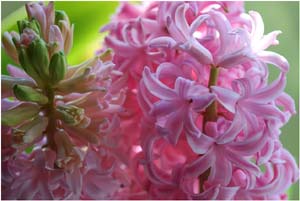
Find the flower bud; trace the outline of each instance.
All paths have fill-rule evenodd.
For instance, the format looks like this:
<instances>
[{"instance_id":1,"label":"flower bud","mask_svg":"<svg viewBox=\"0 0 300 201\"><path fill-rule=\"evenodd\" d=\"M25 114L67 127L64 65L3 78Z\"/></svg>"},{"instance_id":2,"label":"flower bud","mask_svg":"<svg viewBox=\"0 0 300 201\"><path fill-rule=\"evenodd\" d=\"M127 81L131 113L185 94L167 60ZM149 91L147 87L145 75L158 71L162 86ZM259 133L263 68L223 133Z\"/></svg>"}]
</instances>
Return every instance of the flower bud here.
<instances>
[{"instance_id":1,"label":"flower bud","mask_svg":"<svg viewBox=\"0 0 300 201\"><path fill-rule=\"evenodd\" d=\"M19 33L22 34L24 30L24 29L28 28L33 30L36 34L40 35L40 26L38 22L34 19L30 20L32 21L25 20L21 20L17 21L18 29L19 29Z\"/></svg>"},{"instance_id":2,"label":"flower bud","mask_svg":"<svg viewBox=\"0 0 300 201\"><path fill-rule=\"evenodd\" d=\"M102 62L111 61L113 57L113 50L109 48L109 49L106 50L99 55L99 59L100 58Z\"/></svg>"},{"instance_id":3,"label":"flower bud","mask_svg":"<svg viewBox=\"0 0 300 201\"><path fill-rule=\"evenodd\" d=\"M69 19L67 15L64 11L55 11L55 24L60 28L64 42L64 51L67 55L72 47L73 43L73 32L74 26L72 25L70 25L70 23Z\"/></svg>"},{"instance_id":4,"label":"flower bud","mask_svg":"<svg viewBox=\"0 0 300 201\"><path fill-rule=\"evenodd\" d=\"M49 65L49 61L48 50L46 44L42 39L38 38L37 38L28 46L27 50L27 54L30 60L31 64L31 66L35 69L36 73L40 76L42 80L47 81L49 77L49 68L48 70Z\"/></svg>"},{"instance_id":5,"label":"flower bud","mask_svg":"<svg viewBox=\"0 0 300 201\"><path fill-rule=\"evenodd\" d=\"M75 126L81 123L81 121L85 119L84 109L71 105L59 105L56 110L60 119L64 121L65 123L70 125Z\"/></svg>"},{"instance_id":6,"label":"flower bud","mask_svg":"<svg viewBox=\"0 0 300 201\"><path fill-rule=\"evenodd\" d=\"M48 42L49 55L50 57L56 52L60 51L64 51L64 40L61 31L57 25L52 25L50 26Z\"/></svg>"},{"instance_id":7,"label":"flower bud","mask_svg":"<svg viewBox=\"0 0 300 201\"><path fill-rule=\"evenodd\" d=\"M45 104L48 102L48 98L46 96L32 88L28 86L20 85L16 85L13 87L13 91L17 99L21 100L22 101L26 101L35 102L39 104Z\"/></svg>"},{"instance_id":8,"label":"flower bud","mask_svg":"<svg viewBox=\"0 0 300 201\"><path fill-rule=\"evenodd\" d=\"M1 121L2 125L9 126L15 126L25 121L25 120L29 120L38 114L40 110L38 106L33 104L23 103L18 106L6 111L2 112L1 115Z\"/></svg>"},{"instance_id":9,"label":"flower bud","mask_svg":"<svg viewBox=\"0 0 300 201\"><path fill-rule=\"evenodd\" d=\"M39 22L42 37L48 42L48 39L49 27L54 21L54 9L53 2L50 2L47 6L42 3L38 3L34 2L32 3L27 3L26 5L26 9L28 17L30 20L35 19Z\"/></svg>"},{"instance_id":10,"label":"flower bud","mask_svg":"<svg viewBox=\"0 0 300 201\"><path fill-rule=\"evenodd\" d=\"M2 98L13 96L12 89L14 85L19 84L30 86L35 86L35 84L32 80L25 78L18 78L5 75L1 75L1 94Z\"/></svg>"},{"instance_id":11,"label":"flower bud","mask_svg":"<svg viewBox=\"0 0 300 201\"><path fill-rule=\"evenodd\" d=\"M46 128L48 124L48 119L44 117L39 116L31 121L30 121L23 124L17 128L14 128L12 133L12 137L14 145L16 148L20 145L23 146L25 142L25 144L27 144L31 143L43 135L43 132Z\"/></svg>"},{"instance_id":12,"label":"flower bud","mask_svg":"<svg viewBox=\"0 0 300 201\"><path fill-rule=\"evenodd\" d=\"M64 11L60 10L56 10L55 13L55 23L56 25L60 25L60 21L62 20L68 22L69 24L69 20L68 16Z\"/></svg>"},{"instance_id":13,"label":"flower bud","mask_svg":"<svg viewBox=\"0 0 300 201\"><path fill-rule=\"evenodd\" d=\"M36 81L38 85L42 85L42 81L39 75L35 70L32 65L30 60L27 54L27 52L25 48L24 47L20 47L19 52L19 60L22 67L26 73Z\"/></svg>"},{"instance_id":14,"label":"flower bud","mask_svg":"<svg viewBox=\"0 0 300 201\"><path fill-rule=\"evenodd\" d=\"M23 32L20 37L20 39L21 40L17 41L14 40L15 45L17 48L18 49L19 49L21 45L22 46L27 48L35 39L39 37L35 31L29 28L25 28L23 31Z\"/></svg>"},{"instance_id":15,"label":"flower bud","mask_svg":"<svg viewBox=\"0 0 300 201\"><path fill-rule=\"evenodd\" d=\"M26 143L30 143L32 142L41 136L42 136L43 132L46 128L48 124L48 119L43 117L38 117L40 118L36 118L33 122L33 125L26 131L24 136L23 137L23 142Z\"/></svg>"},{"instance_id":16,"label":"flower bud","mask_svg":"<svg viewBox=\"0 0 300 201\"><path fill-rule=\"evenodd\" d=\"M19 63L17 50L13 40L13 37L17 36L17 41L20 38L18 34L14 32L8 33L10 32L4 32L3 36L2 37L2 44L6 53L14 60L14 62L18 64Z\"/></svg>"},{"instance_id":17,"label":"flower bud","mask_svg":"<svg viewBox=\"0 0 300 201\"><path fill-rule=\"evenodd\" d=\"M58 52L53 54L53 55L50 62L49 68L50 80L52 84L55 84L62 80L64 78L67 68L67 64L65 56L63 52L61 51Z\"/></svg>"}]
</instances>

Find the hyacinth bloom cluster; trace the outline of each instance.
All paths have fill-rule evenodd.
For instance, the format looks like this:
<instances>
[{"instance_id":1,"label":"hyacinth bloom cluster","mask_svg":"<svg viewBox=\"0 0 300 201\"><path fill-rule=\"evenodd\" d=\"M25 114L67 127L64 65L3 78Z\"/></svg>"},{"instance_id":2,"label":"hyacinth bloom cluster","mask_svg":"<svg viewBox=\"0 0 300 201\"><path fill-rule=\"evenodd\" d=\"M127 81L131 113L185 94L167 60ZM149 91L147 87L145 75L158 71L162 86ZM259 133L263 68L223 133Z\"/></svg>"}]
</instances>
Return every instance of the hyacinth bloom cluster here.
<instances>
[{"instance_id":1,"label":"hyacinth bloom cluster","mask_svg":"<svg viewBox=\"0 0 300 201\"><path fill-rule=\"evenodd\" d=\"M285 192L290 185L298 180L299 174L296 162L288 151L284 149L279 139L281 133L280 128L287 123L290 117L295 114L294 100L284 90L286 83L286 75L289 69L288 61L281 55L267 50L269 46L278 44L277 36L282 32L276 31L265 34L263 20L258 12L252 11L245 13L243 2L146 2L141 5L123 3L110 23L100 30L110 32L105 39L105 46L111 48L116 52L113 60L118 70L128 77L128 98L136 104L125 104L126 109L134 112L132 126L136 127L138 116L139 128L131 131L128 135L137 135L135 144L140 144L141 149L133 158L137 182L142 190L135 189L138 196L129 198L150 199L286 199ZM269 70L268 64L272 64L280 74L275 80L268 80Z\"/></svg>"},{"instance_id":2,"label":"hyacinth bloom cluster","mask_svg":"<svg viewBox=\"0 0 300 201\"><path fill-rule=\"evenodd\" d=\"M282 32L276 31L265 34L263 21L259 13L252 11L245 13L243 2L147 2L135 5L123 2L109 24L101 28L101 32L107 32L104 43L94 57L79 65L69 66L66 57L72 46L74 28L65 12L54 9L54 3L46 5L42 3L26 3L28 18L17 22L19 32L4 32L1 45L17 66L7 65L8 74L1 77L2 91L1 129L2 133L2 198L7 199L210 199L287 199L286 190L299 179L299 170L293 157L282 145L279 139L282 128L296 112L293 98L284 92L289 65L283 56L267 50L269 46L278 44L277 36ZM278 77L274 80L269 80L269 63L278 69Z\"/></svg>"}]
</instances>

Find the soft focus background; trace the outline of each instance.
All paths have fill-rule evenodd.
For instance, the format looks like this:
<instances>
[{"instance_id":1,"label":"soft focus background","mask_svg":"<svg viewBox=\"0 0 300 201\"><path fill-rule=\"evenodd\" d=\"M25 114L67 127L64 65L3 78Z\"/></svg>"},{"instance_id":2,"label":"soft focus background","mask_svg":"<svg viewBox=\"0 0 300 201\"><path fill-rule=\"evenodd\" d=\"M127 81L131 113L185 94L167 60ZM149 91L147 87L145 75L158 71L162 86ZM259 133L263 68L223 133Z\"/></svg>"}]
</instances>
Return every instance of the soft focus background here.
<instances>
[{"instance_id":1,"label":"soft focus background","mask_svg":"<svg viewBox=\"0 0 300 201\"><path fill-rule=\"evenodd\" d=\"M288 83L285 91L290 94L295 100L297 111L299 111L299 2L278 2L245 2L246 11L253 10L260 12L263 18L265 25L265 34L274 30L281 30L283 33L278 37L280 45L269 49L281 54L286 57L290 64L290 71L288 75ZM77 64L92 56L100 46L105 34L99 34L99 28L108 22L111 16L115 11L119 2L66 2L60 1L55 3L55 8L61 10L65 10L69 17L71 22L75 24L74 41L73 49L68 57L69 64ZM8 2L1 2L1 35L8 30L17 30L16 21L26 16L24 5L27 2L17 2L12 1ZM284 145L293 155L299 165L299 113L290 120L290 121L282 130L281 140ZM291 187L288 192L290 199L299 200L299 182ZM1 49L1 70L2 74L6 74L6 65L12 62ZM270 67L271 74L270 79L273 80L278 73L275 68Z\"/></svg>"}]
</instances>

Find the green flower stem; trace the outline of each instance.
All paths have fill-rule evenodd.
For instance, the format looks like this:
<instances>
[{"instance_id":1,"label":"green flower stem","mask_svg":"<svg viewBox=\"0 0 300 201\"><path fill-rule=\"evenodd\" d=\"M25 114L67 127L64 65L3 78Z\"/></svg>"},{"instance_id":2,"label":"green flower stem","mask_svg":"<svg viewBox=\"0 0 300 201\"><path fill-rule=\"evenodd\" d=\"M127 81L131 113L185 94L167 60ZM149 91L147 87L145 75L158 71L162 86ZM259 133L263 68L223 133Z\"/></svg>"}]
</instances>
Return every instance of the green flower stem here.
<instances>
[{"instance_id":1,"label":"green flower stem","mask_svg":"<svg viewBox=\"0 0 300 201\"><path fill-rule=\"evenodd\" d=\"M207 122L212 121L216 121L217 119L217 101L213 101L206 109L204 114L203 127L204 135L205 133L205 127ZM211 86L215 86L217 83L218 76L219 72L219 68L216 66L211 65L210 75L208 85L209 90L211 91ZM204 172L204 173L199 176L199 191L200 193L204 191L204 190L203 186L205 181L207 180L210 173L210 168Z\"/></svg>"},{"instance_id":2,"label":"green flower stem","mask_svg":"<svg viewBox=\"0 0 300 201\"><path fill-rule=\"evenodd\" d=\"M56 131L56 126L55 109L55 105L54 100L55 96L53 88L50 86L49 85L46 89L46 94L48 98L49 101L47 105L46 106L46 114L48 118L48 125L46 129L47 142L48 148L49 146L52 150L56 151L56 145L54 139L54 135Z\"/></svg>"},{"instance_id":3,"label":"green flower stem","mask_svg":"<svg viewBox=\"0 0 300 201\"><path fill-rule=\"evenodd\" d=\"M205 125L207 121L216 121L217 119L217 102L215 101L213 101L211 105L208 106L205 112L204 116L203 127L204 132L205 130ZM211 86L215 86L217 84L217 80L219 72L219 68L212 65L211 67L209 80L208 87L211 92Z\"/></svg>"}]
</instances>

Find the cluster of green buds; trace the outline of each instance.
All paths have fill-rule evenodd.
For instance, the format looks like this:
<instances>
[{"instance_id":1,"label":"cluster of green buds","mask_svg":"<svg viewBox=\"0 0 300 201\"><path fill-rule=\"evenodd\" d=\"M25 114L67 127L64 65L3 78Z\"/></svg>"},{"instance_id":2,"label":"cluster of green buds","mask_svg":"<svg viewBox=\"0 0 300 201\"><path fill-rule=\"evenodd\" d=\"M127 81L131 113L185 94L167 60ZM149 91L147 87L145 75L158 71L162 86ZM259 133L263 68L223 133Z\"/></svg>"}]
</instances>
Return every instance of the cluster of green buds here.
<instances>
[{"instance_id":1,"label":"cluster of green buds","mask_svg":"<svg viewBox=\"0 0 300 201\"><path fill-rule=\"evenodd\" d=\"M65 54L65 50L69 51L69 50L72 45L73 31L73 26L71 26L67 15L62 11L56 11L54 16L53 4L49 3L48 7L43 7L41 5L31 4L27 4L28 18L29 19L21 20L17 22L19 33L13 32L10 35L8 32L4 33L3 41L3 45L6 51L16 62L20 64L26 73L32 78L33 78L39 87L44 88L49 87L49 85L54 85L63 79L67 68L67 63ZM44 8L46 11L39 15L30 8L36 6ZM55 24L50 24L51 22L55 22ZM48 12L50 16L46 16ZM45 33L46 30L50 32ZM32 14L28 11L32 11Z\"/></svg>"},{"instance_id":2,"label":"cluster of green buds","mask_svg":"<svg viewBox=\"0 0 300 201\"><path fill-rule=\"evenodd\" d=\"M111 82L110 76L114 66L110 60L112 53L109 49L101 55L76 66L68 66L66 56L72 47L73 33L73 25L70 25L69 19L64 11L55 11L52 2L46 6L40 3L30 3L25 6L28 14L28 18L17 22L19 33L13 32L5 32L2 39L4 48L6 52L21 68L16 67L9 65L8 70L12 76L2 75L1 79L2 85L2 101L11 102L2 111L2 125L12 128L12 136L15 147L26 147L31 146L42 138L46 137L46 142L42 147L48 147L57 153L58 166L69 163L70 157L75 161L78 161L78 155L70 136L74 136L83 139L89 143L98 143L97 131L89 127L91 123L91 118L86 115L86 107L89 106L93 107L99 104L96 100L94 106L88 98L92 96L104 97ZM84 102L90 102L86 106Z\"/></svg>"}]
</instances>

